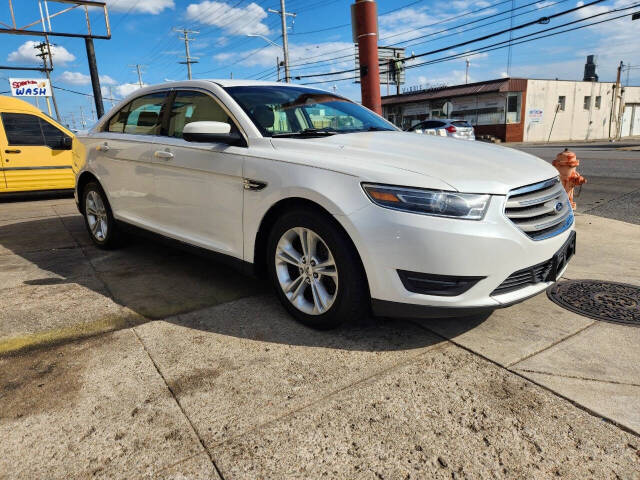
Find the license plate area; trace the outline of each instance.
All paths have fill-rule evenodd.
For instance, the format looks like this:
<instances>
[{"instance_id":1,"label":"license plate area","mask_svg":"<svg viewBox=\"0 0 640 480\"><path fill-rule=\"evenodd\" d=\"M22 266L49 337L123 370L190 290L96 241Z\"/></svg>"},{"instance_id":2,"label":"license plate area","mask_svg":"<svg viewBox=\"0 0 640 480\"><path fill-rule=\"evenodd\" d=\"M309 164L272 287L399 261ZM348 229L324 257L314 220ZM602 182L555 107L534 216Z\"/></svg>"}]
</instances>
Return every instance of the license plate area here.
<instances>
[{"instance_id":1,"label":"license plate area","mask_svg":"<svg viewBox=\"0 0 640 480\"><path fill-rule=\"evenodd\" d=\"M577 232L573 231L570 237L560 250L554 255L553 260L552 273L551 277L551 281L556 281L562 271L568 263L576 251L576 233Z\"/></svg>"}]
</instances>

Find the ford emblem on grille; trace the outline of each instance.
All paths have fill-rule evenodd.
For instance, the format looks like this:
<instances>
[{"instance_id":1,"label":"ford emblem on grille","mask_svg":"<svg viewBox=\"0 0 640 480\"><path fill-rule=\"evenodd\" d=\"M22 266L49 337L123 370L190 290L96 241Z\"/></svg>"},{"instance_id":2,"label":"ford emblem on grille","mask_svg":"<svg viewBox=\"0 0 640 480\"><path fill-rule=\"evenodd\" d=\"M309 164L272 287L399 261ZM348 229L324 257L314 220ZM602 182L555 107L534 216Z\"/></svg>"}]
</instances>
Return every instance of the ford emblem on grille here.
<instances>
[{"instance_id":1,"label":"ford emblem on grille","mask_svg":"<svg viewBox=\"0 0 640 480\"><path fill-rule=\"evenodd\" d=\"M564 206L562 202L557 202L555 206L555 210L558 214L559 213L563 210Z\"/></svg>"}]
</instances>

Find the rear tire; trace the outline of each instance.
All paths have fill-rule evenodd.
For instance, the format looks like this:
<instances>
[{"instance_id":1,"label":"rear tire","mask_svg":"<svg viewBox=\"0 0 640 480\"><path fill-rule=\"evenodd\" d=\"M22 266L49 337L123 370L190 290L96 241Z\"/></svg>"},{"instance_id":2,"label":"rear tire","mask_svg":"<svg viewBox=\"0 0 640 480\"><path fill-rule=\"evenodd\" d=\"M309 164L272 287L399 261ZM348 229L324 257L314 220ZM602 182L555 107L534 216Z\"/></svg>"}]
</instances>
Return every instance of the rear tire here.
<instances>
[{"instance_id":1,"label":"rear tire","mask_svg":"<svg viewBox=\"0 0 640 480\"><path fill-rule=\"evenodd\" d=\"M122 243L123 237L114 218L108 201L106 195L100 185L96 182L90 182L84 188L82 194L82 210L84 213L85 224L90 237L94 244L101 249L113 249L119 247Z\"/></svg>"},{"instance_id":2,"label":"rear tire","mask_svg":"<svg viewBox=\"0 0 640 480\"><path fill-rule=\"evenodd\" d=\"M346 234L330 219L314 210L301 208L285 214L276 221L270 233L267 246L267 265L270 280L280 301L293 317L305 325L318 329L331 329L348 320L358 320L368 315L370 308L370 299L366 278L356 250Z\"/></svg>"}]
</instances>

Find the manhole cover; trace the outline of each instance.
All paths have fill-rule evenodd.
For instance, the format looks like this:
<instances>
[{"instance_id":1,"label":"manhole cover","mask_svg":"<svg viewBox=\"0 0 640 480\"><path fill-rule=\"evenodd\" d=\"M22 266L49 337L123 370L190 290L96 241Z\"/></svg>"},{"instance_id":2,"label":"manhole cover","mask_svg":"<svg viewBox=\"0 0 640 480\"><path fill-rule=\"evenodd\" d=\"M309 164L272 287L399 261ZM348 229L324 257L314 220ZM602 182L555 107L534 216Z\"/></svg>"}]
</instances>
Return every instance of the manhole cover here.
<instances>
[{"instance_id":1,"label":"manhole cover","mask_svg":"<svg viewBox=\"0 0 640 480\"><path fill-rule=\"evenodd\" d=\"M565 308L581 315L599 320L640 326L640 287L620 283L589 280L570 280L556 283L547 289L547 295L552 301Z\"/></svg>"}]
</instances>

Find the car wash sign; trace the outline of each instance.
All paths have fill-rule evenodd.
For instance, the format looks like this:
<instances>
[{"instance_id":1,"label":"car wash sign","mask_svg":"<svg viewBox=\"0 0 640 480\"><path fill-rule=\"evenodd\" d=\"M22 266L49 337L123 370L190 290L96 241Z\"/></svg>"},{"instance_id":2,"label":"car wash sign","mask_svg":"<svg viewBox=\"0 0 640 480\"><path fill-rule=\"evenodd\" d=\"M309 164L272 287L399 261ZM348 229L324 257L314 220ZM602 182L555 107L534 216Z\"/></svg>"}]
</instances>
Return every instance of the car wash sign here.
<instances>
[{"instance_id":1,"label":"car wash sign","mask_svg":"<svg viewBox=\"0 0 640 480\"><path fill-rule=\"evenodd\" d=\"M48 79L23 79L11 78L10 81L12 96L17 97L51 97L51 86Z\"/></svg>"}]
</instances>

